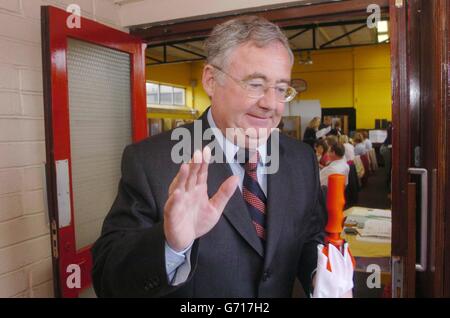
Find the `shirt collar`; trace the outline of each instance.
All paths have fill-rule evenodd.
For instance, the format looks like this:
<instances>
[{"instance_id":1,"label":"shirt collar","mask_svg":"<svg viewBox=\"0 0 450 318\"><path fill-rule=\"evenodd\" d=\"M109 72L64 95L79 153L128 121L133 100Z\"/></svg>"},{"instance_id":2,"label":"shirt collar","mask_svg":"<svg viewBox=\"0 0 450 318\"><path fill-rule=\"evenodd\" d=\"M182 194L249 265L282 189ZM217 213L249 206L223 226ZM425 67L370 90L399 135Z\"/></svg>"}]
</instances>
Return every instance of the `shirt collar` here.
<instances>
[{"instance_id":1,"label":"shirt collar","mask_svg":"<svg viewBox=\"0 0 450 318\"><path fill-rule=\"evenodd\" d=\"M235 158L237 152L239 151L239 147L226 138L223 134L221 130L217 127L213 118L211 108L207 112L207 119L210 126L213 130L214 136L217 141L224 152L226 159L227 163L237 163L237 160ZM259 153L260 159L260 164L265 164L267 157L267 145L268 144L264 143L257 148Z\"/></svg>"},{"instance_id":2,"label":"shirt collar","mask_svg":"<svg viewBox=\"0 0 450 318\"><path fill-rule=\"evenodd\" d=\"M347 162L345 158L345 157L342 158L331 162L330 165L332 164L335 165L343 164L347 164Z\"/></svg>"}]
</instances>

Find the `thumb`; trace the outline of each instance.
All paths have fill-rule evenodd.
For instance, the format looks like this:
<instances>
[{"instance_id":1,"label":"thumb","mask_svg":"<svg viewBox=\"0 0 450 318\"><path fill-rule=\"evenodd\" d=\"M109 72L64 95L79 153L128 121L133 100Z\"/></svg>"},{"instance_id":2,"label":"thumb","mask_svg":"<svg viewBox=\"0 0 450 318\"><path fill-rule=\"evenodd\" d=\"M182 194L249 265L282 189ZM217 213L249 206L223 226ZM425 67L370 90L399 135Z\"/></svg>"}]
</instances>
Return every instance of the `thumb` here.
<instances>
[{"instance_id":1,"label":"thumb","mask_svg":"<svg viewBox=\"0 0 450 318\"><path fill-rule=\"evenodd\" d=\"M232 176L222 183L222 184L216 193L210 200L210 202L216 210L220 213L222 212L232 195L233 195L238 184L239 178L236 176Z\"/></svg>"}]
</instances>

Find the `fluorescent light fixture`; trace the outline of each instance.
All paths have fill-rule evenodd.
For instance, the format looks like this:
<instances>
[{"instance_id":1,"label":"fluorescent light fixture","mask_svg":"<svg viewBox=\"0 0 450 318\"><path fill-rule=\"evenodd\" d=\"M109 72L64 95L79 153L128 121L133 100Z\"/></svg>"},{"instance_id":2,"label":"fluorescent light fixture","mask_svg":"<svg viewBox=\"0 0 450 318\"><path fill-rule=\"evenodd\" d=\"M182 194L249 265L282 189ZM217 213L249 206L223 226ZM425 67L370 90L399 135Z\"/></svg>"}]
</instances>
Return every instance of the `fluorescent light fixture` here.
<instances>
[{"instance_id":1,"label":"fluorescent light fixture","mask_svg":"<svg viewBox=\"0 0 450 318\"><path fill-rule=\"evenodd\" d=\"M388 21L380 21L376 23L378 24L377 25L378 33L387 33L388 31Z\"/></svg>"},{"instance_id":2,"label":"fluorescent light fixture","mask_svg":"<svg viewBox=\"0 0 450 318\"><path fill-rule=\"evenodd\" d=\"M387 34L379 34L378 37L378 43L381 43L389 39L389 35Z\"/></svg>"}]
</instances>

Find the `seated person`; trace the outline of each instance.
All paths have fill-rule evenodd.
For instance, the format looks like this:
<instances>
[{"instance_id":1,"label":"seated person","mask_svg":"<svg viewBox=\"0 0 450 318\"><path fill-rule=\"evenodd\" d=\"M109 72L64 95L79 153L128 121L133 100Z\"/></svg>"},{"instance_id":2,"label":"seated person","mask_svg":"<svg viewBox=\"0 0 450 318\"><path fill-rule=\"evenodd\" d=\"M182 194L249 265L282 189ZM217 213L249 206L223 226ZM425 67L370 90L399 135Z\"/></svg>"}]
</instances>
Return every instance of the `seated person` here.
<instances>
[{"instance_id":1,"label":"seated person","mask_svg":"<svg viewBox=\"0 0 450 318\"><path fill-rule=\"evenodd\" d=\"M345 176L345 185L349 184L348 183L348 177L350 168L346 161L345 156L345 149L343 145L339 143L337 143L330 146L329 152L329 156L331 161L329 165L320 170L320 180L321 186L328 186L328 176L335 174L340 174Z\"/></svg>"},{"instance_id":2,"label":"seated person","mask_svg":"<svg viewBox=\"0 0 450 318\"><path fill-rule=\"evenodd\" d=\"M345 151L345 157L347 161L347 162L355 160L354 159L355 155L354 150L354 146L351 144L349 142L348 136L344 135L340 135L342 136L339 136L339 142L344 145Z\"/></svg>"},{"instance_id":3,"label":"seated person","mask_svg":"<svg viewBox=\"0 0 450 318\"><path fill-rule=\"evenodd\" d=\"M326 137L326 141L329 149L333 144L335 144L339 142L338 140L338 137L333 135L330 135Z\"/></svg>"},{"instance_id":4,"label":"seated person","mask_svg":"<svg viewBox=\"0 0 450 318\"><path fill-rule=\"evenodd\" d=\"M321 169L329 164L330 160L328 153L328 145L326 141L322 139L318 140L317 140L314 147L315 149L318 162Z\"/></svg>"},{"instance_id":5,"label":"seated person","mask_svg":"<svg viewBox=\"0 0 450 318\"><path fill-rule=\"evenodd\" d=\"M368 151L364 142L364 138L362 134L360 133L356 133L354 137L354 152L355 156L360 156L364 155Z\"/></svg>"},{"instance_id":6,"label":"seated person","mask_svg":"<svg viewBox=\"0 0 450 318\"><path fill-rule=\"evenodd\" d=\"M364 143L366 147L366 148L369 152L372 148L372 143L369 138L369 134L368 131L363 131Z\"/></svg>"}]
</instances>

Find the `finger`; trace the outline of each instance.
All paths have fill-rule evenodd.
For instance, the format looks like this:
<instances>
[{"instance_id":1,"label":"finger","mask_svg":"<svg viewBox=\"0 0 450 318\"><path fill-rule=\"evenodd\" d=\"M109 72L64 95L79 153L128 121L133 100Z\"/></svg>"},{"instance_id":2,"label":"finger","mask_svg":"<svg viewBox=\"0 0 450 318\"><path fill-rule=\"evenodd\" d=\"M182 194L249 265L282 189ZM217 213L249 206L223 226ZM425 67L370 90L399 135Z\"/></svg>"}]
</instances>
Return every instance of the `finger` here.
<instances>
[{"instance_id":1,"label":"finger","mask_svg":"<svg viewBox=\"0 0 450 318\"><path fill-rule=\"evenodd\" d=\"M203 150L203 160L198 174L197 181L197 185L204 184L206 184L207 181L208 169L209 164L211 155L211 151L209 147L207 145Z\"/></svg>"},{"instance_id":2,"label":"finger","mask_svg":"<svg viewBox=\"0 0 450 318\"><path fill-rule=\"evenodd\" d=\"M219 189L216 193L210 200L211 203L220 214L223 210L231 197L234 193L238 184L239 180L239 177L235 176L231 176L221 185Z\"/></svg>"},{"instance_id":3,"label":"finger","mask_svg":"<svg viewBox=\"0 0 450 318\"><path fill-rule=\"evenodd\" d=\"M198 172L200 168L202 160L202 154L200 150L196 150L189 164L189 174L188 178L186 182L186 190L188 191L194 188L197 182L197 178Z\"/></svg>"},{"instance_id":4,"label":"finger","mask_svg":"<svg viewBox=\"0 0 450 318\"><path fill-rule=\"evenodd\" d=\"M187 178L189 174L189 169L187 164L183 163L180 168L176 176L173 180L169 187L169 196L177 189L179 189L183 191L185 191L185 186Z\"/></svg>"},{"instance_id":5,"label":"finger","mask_svg":"<svg viewBox=\"0 0 450 318\"><path fill-rule=\"evenodd\" d=\"M182 193L180 189L175 189L166 202L164 209L165 216L167 216L167 214L170 214L172 217L178 206L181 201L181 193Z\"/></svg>"}]
</instances>

